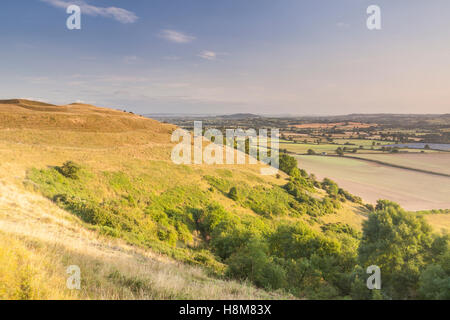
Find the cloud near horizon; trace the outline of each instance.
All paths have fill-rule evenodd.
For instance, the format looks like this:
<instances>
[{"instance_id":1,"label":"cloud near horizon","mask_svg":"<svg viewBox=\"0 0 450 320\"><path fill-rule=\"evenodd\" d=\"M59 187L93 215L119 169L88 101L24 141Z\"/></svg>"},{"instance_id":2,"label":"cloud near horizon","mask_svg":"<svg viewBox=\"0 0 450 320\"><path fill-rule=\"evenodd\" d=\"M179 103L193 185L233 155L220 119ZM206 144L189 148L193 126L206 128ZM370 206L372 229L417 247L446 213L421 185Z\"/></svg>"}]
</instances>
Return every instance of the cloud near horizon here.
<instances>
[{"instance_id":1,"label":"cloud near horizon","mask_svg":"<svg viewBox=\"0 0 450 320\"><path fill-rule=\"evenodd\" d=\"M55 7L60 8L66 9L71 5L78 5L81 9L82 14L86 14L92 16L100 16L113 19L121 23L126 24L131 23L135 23L138 19L137 15L134 13L125 9L116 7L99 7L91 5L82 0L71 1L57 0L39 0L42 2L46 3Z\"/></svg>"}]
</instances>

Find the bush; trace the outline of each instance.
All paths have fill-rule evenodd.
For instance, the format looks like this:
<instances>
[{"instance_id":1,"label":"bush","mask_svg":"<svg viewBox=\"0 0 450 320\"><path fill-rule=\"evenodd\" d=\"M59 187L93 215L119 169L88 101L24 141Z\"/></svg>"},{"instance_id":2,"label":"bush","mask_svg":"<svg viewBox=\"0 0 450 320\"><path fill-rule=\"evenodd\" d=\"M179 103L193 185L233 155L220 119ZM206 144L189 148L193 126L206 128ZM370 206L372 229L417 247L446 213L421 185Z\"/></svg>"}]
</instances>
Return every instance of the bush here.
<instances>
[{"instance_id":1,"label":"bush","mask_svg":"<svg viewBox=\"0 0 450 320\"><path fill-rule=\"evenodd\" d=\"M317 232L314 231L304 224L299 222L293 225L287 224L279 225L276 231L273 233L269 239L270 249L271 253L281 258L288 259L310 258L313 254L320 257L331 256L335 256L339 253L341 245L339 242L333 239L325 237Z\"/></svg>"},{"instance_id":2,"label":"bush","mask_svg":"<svg viewBox=\"0 0 450 320\"><path fill-rule=\"evenodd\" d=\"M239 197L238 196L238 192L236 187L232 187L229 192L228 195L229 198L235 201L237 201Z\"/></svg>"},{"instance_id":3,"label":"bush","mask_svg":"<svg viewBox=\"0 0 450 320\"><path fill-rule=\"evenodd\" d=\"M286 274L284 269L280 266L274 263L267 255L267 248L263 243L256 241L252 241L245 247L234 254L227 260L228 266L227 275L242 280L250 280L257 286L262 288L275 290L286 286Z\"/></svg>"},{"instance_id":4,"label":"bush","mask_svg":"<svg viewBox=\"0 0 450 320\"><path fill-rule=\"evenodd\" d=\"M338 196L339 192L339 188L337 184L333 181L331 179L325 178L324 179L322 183L322 189L326 191L330 197L335 198Z\"/></svg>"},{"instance_id":5,"label":"bush","mask_svg":"<svg viewBox=\"0 0 450 320\"><path fill-rule=\"evenodd\" d=\"M81 168L80 166L72 161L67 161L61 167L57 167L57 170L64 176L71 179L78 179L79 177L78 175Z\"/></svg>"},{"instance_id":6,"label":"bush","mask_svg":"<svg viewBox=\"0 0 450 320\"><path fill-rule=\"evenodd\" d=\"M321 227L322 231L325 232L330 231L336 233L344 233L358 239L361 237L361 233L349 225L341 222L336 222L338 223L329 223L322 226Z\"/></svg>"},{"instance_id":7,"label":"bush","mask_svg":"<svg viewBox=\"0 0 450 320\"><path fill-rule=\"evenodd\" d=\"M284 154L280 154L279 159L279 169L289 175L291 175L292 170L295 168L297 168L297 160L293 157L283 153Z\"/></svg>"}]
</instances>

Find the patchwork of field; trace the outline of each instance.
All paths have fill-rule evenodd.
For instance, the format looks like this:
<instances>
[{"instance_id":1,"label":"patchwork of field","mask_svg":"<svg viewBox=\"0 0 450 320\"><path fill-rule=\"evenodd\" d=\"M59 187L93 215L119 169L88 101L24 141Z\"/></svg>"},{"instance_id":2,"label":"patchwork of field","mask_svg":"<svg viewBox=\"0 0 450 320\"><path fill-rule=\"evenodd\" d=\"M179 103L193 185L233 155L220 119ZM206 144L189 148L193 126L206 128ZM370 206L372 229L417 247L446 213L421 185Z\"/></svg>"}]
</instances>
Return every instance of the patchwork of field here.
<instances>
[{"instance_id":1,"label":"patchwork of field","mask_svg":"<svg viewBox=\"0 0 450 320\"><path fill-rule=\"evenodd\" d=\"M450 153L428 153L424 154L420 153L411 153L407 154L361 154L355 155L359 158L380 161L385 163L417 169L430 171L439 173L450 174Z\"/></svg>"},{"instance_id":2,"label":"patchwork of field","mask_svg":"<svg viewBox=\"0 0 450 320\"><path fill-rule=\"evenodd\" d=\"M282 150L285 149L290 153L303 154L307 154L309 148L317 153L325 152L331 154L335 154L335 152L338 147L352 149L357 148L358 150L358 155L362 153L380 153L381 151L375 149L380 149L384 145L388 145L393 143L386 141L374 140L362 139L335 139L333 143L323 143L319 144L308 141L312 143L297 143L290 141L284 140L280 140L279 148ZM414 153L419 153L423 150L417 149L398 149L403 152ZM373 141L378 145L374 146L375 150L371 150ZM432 153L437 151L427 150L427 153ZM365 149L359 149L361 145Z\"/></svg>"},{"instance_id":3,"label":"patchwork of field","mask_svg":"<svg viewBox=\"0 0 450 320\"><path fill-rule=\"evenodd\" d=\"M280 140L279 148L282 150L285 149L289 152L293 153L302 154L306 154L309 149L313 149L316 153L327 152L333 152L340 146L333 144L314 144L310 143L306 144L302 143L292 143L294 142Z\"/></svg>"},{"instance_id":4,"label":"patchwork of field","mask_svg":"<svg viewBox=\"0 0 450 320\"><path fill-rule=\"evenodd\" d=\"M313 173L320 179L327 177L335 181L343 188L354 194L360 196L367 202L374 203L379 199L386 199L397 202L402 205L405 209L413 211L450 208L450 178L446 177L411 171L359 160L340 157L306 156L297 156L299 163L299 167Z\"/></svg>"},{"instance_id":5,"label":"patchwork of field","mask_svg":"<svg viewBox=\"0 0 450 320\"><path fill-rule=\"evenodd\" d=\"M319 129L328 128L334 128L334 127L342 129L364 128L367 128L376 126L376 124L372 124L355 122L338 122L334 123L309 123L305 124L293 125L290 127L301 128L299 129L312 128L321 128Z\"/></svg>"}]
</instances>

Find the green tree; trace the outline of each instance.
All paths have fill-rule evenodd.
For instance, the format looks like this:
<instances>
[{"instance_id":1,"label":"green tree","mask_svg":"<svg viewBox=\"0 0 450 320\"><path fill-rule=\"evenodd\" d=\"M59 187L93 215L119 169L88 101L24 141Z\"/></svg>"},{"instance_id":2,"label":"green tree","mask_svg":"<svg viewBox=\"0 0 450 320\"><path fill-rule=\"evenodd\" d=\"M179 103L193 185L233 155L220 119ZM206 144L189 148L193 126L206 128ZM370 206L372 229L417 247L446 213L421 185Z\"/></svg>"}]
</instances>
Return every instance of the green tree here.
<instances>
[{"instance_id":1,"label":"green tree","mask_svg":"<svg viewBox=\"0 0 450 320\"><path fill-rule=\"evenodd\" d=\"M227 274L232 277L243 280L247 279L251 281L258 287L275 290L286 286L286 275L285 270L270 259L267 253L267 246L260 242L254 240L231 256L227 261L228 265Z\"/></svg>"},{"instance_id":2,"label":"green tree","mask_svg":"<svg viewBox=\"0 0 450 320\"><path fill-rule=\"evenodd\" d=\"M422 298L426 299L445 300L450 300L450 251L447 251L447 253L441 256L438 263L430 265L423 272L420 277L420 285L419 292Z\"/></svg>"},{"instance_id":3,"label":"green tree","mask_svg":"<svg viewBox=\"0 0 450 320\"><path fill-rule=\"evenodd\" d=\"M421 273L426 266L431 260L430 254L433 242L433 239L430 227L422 217L412 215L407 213L395 203L383 202L383 205L377 204L377 208L382 208L381 210L369 215L369 219L363 223L363 235L359 250L359 264L364 267L375 265L379 266L381 270L382 280L383 285L382 290L386 296L396 299L402 299L413 298L417 296L418 281Z\"/></svg>"},{"instance_id":4,"label":"green tree","mask_svg":"<svg viewBox=\"0 0 450 320\"><path fill-rule=\"evenodd\" d=\"M292 170L296 168L297 168L297 160L293 157L283 153L284 154L280 154L279 159L279 169L289 175L291 175Z\"/></svg>"},{"instance_id":5,"label":"green tree","mask_svg":"<svg viewBox=\"0 0 450 320\"><path fill-rule=\"evenodd\" d=\"M340 156L344 156L344 150L340 147L339 147L336 149L336 153Z\"/></svg>"}]
</instances>

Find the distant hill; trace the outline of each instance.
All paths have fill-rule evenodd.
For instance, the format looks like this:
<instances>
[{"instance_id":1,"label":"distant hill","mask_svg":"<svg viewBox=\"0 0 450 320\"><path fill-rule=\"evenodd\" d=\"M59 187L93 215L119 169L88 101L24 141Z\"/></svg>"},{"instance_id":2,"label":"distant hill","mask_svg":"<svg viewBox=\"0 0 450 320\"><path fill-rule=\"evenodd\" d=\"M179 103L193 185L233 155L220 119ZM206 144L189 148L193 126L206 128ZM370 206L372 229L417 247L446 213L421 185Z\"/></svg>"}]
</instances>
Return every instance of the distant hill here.
<instances>
[{"instance_id":1,"label":"distant hill","mask_svg":"<svg viewBox=\"0 0 450 320\"><path fill-rule=\"evenodd\" d=\"M220 119L239 120L252 119L261 118L265 118L259 115L248 113L240 113L225 115L203 114L175 114L159 113L157 114L144 114L145 117L156 119L178 119L182 118L187 119Z\"/></svg>"},{"instance_id":2,"label":"distant hill","mask_svg":"<svg viewBox=\"0 0 450 320\"><path fill-rule=\"evenodd\" d=\"M238 114L224 115L219 116L216 118L231 119L239 120L243 119L247 119L262 118L261 116L255 114L247 113L236 113Z\"/></svg>"}]
</instances>

